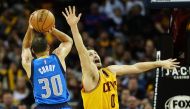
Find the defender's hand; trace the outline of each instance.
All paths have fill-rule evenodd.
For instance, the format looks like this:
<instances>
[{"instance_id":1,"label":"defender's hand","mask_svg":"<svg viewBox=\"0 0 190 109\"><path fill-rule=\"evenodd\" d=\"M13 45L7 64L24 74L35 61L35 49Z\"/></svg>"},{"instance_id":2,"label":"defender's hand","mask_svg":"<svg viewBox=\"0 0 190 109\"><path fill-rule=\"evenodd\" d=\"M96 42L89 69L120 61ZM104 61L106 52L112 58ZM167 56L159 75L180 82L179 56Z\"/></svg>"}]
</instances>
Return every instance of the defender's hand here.
<instances>
[{"instance_id":1,"label":"defender's hand","mask_svg":"<svg viewBox=\"0 0 190 109\"><path fill-rule=\"evenodd\" d=\"M172 69L177 67L181 67L179 66L180 62L176 62L177 59L170 59L166 60L160 61L161 67L163 67L165 69Z\"/></svg>"},{"instance_id":2,"label":"defender's hand","mask_svg":"<svg viewBox=\"0 0 190 109\"><path fill-rule=\"evenodd\" d=\"M77 24L79 21L82 14L80 13L78 16L78 18L75 13L76 9L75 11L75 6L72 7L72 10L70 5L68 8L65 8L66 13L62 12L62 13L66 19L66 20L69 25L69 26L76 25L77 25Z\"/></svg>"}]
</instances>

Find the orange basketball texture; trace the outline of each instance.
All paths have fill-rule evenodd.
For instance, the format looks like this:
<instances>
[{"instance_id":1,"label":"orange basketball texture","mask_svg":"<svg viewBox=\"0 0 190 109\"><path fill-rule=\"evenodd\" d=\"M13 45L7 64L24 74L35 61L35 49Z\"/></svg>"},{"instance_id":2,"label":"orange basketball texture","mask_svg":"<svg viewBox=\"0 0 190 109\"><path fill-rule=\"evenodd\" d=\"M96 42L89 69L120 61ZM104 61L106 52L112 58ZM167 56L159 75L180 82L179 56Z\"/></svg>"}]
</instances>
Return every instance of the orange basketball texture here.
<instances>
[{"instance_id":1,"label":"orange basketball texture","mask_svg":"<svg viewBox=\"0 0 190 109\"><path fill-rule=\"evenodd\" d=\"M55 24L55 19L53 14L48 10L44 9L40 9L40 10L35 11L31 17L30 21L31 23L31 24L36 31L43 32L48 32Z\"/></svg>"}]
</instances>

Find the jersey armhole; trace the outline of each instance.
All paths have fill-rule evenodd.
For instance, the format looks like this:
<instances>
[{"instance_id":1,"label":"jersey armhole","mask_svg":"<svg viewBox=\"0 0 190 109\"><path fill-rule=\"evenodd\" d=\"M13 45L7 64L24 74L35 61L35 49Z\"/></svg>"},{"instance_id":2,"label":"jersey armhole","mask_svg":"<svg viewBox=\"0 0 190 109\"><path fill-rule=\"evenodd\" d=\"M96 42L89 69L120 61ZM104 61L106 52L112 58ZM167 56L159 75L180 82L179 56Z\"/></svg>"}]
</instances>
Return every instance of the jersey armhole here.
<instances>
[{"instance_id":1,"label":"jersey armhole","mask_svg":"<svg viewBox=\"0 0 190 109\"><path fill-rule=\"evenodd\" d=\"M34 64L33 60L34 62L34 58L31 62L31 71L30 80L32 84L33 82L34 70Z\"/></svg>"},{"instance_id":2,"label":"jersey armhole","mask_svg":"<svg viewBox=\"0 0 190 109\"><path fill-rule=\"evenodd\" d=\"M87 94L90 93L94 92L100 85L101 81L101 79L100 72L98 70L99 77L98 84L97 82L96 87L89 91L86 91L84 87L83 78L82 79L82 92Z\"/></svg>"},{"instance_id":3,"label":"jersey armhole","mask_svg":"<svg viewBox=\"0 0 190 109\"><path fill-rule=\"evenodd\" d=\"M82 83L82 88L83 92L87 92L86 91L83 84L83 80L81 81Z\"/></svg>"},{"instance_id":4,"label":"jersey armhole","mask_svg":"<svg viewBox=\"0 0 190 109\"><path fill-rule=\"evenodd\" d=\"M54 56L55 56L61 69L64 75L66 75L66 72L63 67L57 55L53 53L54 54L50 54Z\"/></svg>"}]
</instances>

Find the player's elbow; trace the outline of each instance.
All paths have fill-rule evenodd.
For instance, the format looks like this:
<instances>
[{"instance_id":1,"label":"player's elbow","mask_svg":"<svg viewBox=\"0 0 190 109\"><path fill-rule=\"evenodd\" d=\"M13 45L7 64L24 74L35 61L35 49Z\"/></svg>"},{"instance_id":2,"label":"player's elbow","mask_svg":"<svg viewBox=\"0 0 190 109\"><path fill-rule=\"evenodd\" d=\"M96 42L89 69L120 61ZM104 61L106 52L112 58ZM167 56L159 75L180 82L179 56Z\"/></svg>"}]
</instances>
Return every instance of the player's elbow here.
<instances>
[{"instance_id":1,"label":"player's elbow","mask_svg":"<svg viewBox=\"0 0 190 109\"><path fill-rule=\"evenodd\" d=\"M69 42L72 46L73 44L73 39L71 38L69 38Z\"/></svg>"},{"instance_id":2,"label":"player's elbow","mask_svg":"<svg viewBox=\"0 0 190 109\"><path fill-rule=\"evenodd\" d=\"M22 59L21 62L22 66L24 67L26 65L26 61Z\"/></svg>"},{"instance_id":3,"label":"player's elbow","mask_svg":"<svg viewBox=\"0 0 190 109\"><path fill-rule=\"evenodd\" d=\"M132 74L138 74L143 72L143 70L144 72L143 67L139 66L138 62L137 64L135 64L131 66L132 68L131 67L132 71L131 70Z\"/></svg>"}]
</instances>

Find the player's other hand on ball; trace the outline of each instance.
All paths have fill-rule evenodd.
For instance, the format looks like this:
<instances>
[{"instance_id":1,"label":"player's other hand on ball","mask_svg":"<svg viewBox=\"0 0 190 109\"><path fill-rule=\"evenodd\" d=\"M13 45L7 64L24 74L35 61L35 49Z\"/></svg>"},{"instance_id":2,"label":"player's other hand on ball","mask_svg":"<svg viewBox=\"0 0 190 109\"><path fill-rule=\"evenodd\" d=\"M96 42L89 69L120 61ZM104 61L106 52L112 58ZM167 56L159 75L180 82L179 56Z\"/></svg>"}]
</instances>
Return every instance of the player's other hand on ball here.
<instances>
[{"instance_id":1,"label":"player's other hand on ball","mask_svg":"<svg viewBox=\"0 0 190 109\"><path fill-rule=\"evenodd\" d=\"M74 5L73 7L69 6L68 8L65 8L65 12L62 12L62 13L66 19L68 24L71 26L76 25L78 24L76 23L78 23L80 19L82 14L80 13L77 17L76 14L76 10Z\"/></svg>"},{"instance_id":2,"label":"player's other hand on ball","mask_svg":"<svg viewBox=\"0 0 190 109\"><path fill-rule=\"evenodd\" d=\"M54 30L55 29L55 25L47 32L51 34Z\"/></svg>"},{"instance_id":3,"label":"player's other hand on ball","mask_svg":"<svg viewBox=\"0 0 190 109\"><path fill-rule=\"evenodd\" d=\"M160 61L161 66L166 69L173 69L177 67L181 67L179 66L180 62L176 62L177 59L169 59L167 60Z\"/></svg>"}]
</instances>

